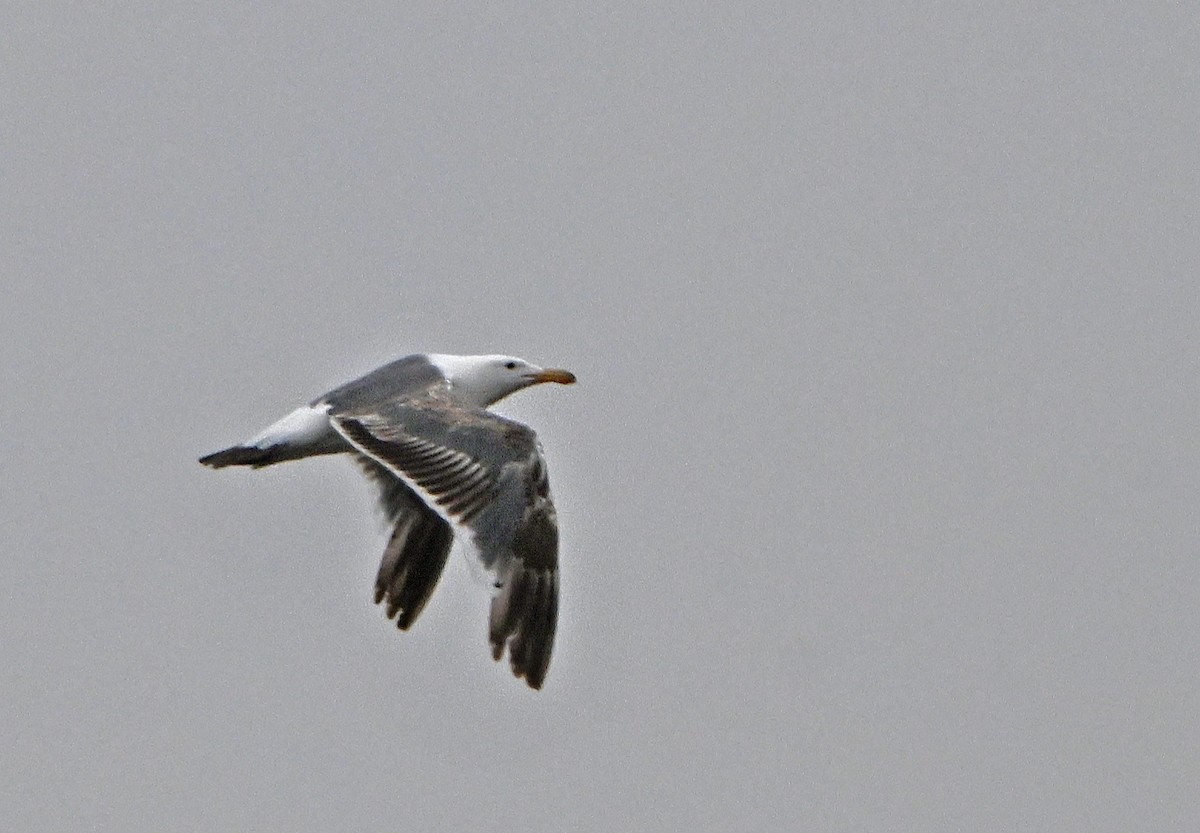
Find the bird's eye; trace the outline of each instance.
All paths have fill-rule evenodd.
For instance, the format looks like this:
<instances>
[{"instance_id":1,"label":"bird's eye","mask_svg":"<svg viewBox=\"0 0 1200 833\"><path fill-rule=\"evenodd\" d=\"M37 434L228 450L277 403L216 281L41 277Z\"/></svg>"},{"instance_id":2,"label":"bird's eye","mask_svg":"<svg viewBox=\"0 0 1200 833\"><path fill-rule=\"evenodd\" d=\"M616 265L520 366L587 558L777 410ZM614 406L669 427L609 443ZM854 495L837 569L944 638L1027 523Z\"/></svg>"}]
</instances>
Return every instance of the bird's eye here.
<instances>
[{"instance_id":1,"label":"bird's eye","mask_svg":"<svg viewBox=\"0 0 1200 833\"><path fill-rule=\"evenodd\" d=\"M506 369L514 369L517 367L517 363L513 361L510 361L505 364Z\"/></svg>"}]
</instances>

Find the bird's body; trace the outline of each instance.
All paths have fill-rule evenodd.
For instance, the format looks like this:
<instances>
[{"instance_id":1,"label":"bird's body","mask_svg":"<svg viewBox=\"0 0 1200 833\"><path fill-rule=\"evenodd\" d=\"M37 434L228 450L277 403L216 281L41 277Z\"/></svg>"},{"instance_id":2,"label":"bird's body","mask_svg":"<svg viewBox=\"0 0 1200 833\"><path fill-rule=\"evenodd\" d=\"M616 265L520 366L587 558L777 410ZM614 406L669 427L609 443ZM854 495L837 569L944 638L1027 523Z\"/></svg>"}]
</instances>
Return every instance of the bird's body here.
<instances>
[{"instance_id":1,"label":"bird's body","mask_svg":"<svg viewBox=\"0 0 1200 833\"><path fill-rule=\"evenodd\" d=\"M467 534L494 588L488 633L496 660L507 648L514 673L539 689L549 664L557 618L557 524L541 449L531 428L488 412L485 408L518 389L542 382L572 383L575 377L567 371L540 368L513 357L420 354L402 358L337 388L288 414L248 441L199 459L207 467L262 466L316 455L349 453L380 489L380 502L393 529L376 579L376 602L384 602L400 628L407 629L424 607L442 572L456 529Z\"/></svg>"}]
</instances>

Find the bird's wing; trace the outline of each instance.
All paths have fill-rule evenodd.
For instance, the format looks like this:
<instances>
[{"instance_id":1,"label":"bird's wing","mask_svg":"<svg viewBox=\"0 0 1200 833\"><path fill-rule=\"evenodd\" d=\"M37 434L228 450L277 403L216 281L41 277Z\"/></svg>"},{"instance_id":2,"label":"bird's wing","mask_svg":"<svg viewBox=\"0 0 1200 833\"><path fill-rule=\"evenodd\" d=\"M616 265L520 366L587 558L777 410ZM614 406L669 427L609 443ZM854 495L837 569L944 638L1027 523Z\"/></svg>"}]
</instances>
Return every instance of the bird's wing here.
<instances>
[{"instance_id":1,"label":"bird's wing","mask_svg":"<svg viewBox=\"0 0 1200 833\"><path fill-rule=\"evenodd\" d=\"M395 619L399 629L407 630L425 607L441 575L453 542L453 529L437 512L432 509L399 477L388 468L365 454L355 453L354 458L364 472L378 487L380 507L393 529L382 558L375 584L375 603L386 602L387 617Z\"/></svg>"},{"instance_id":2,"label":"bird's wing","mask_svg":"<svg viewBox=\"0 0 1200 833\"><path fill-rule=\"evenodd\" d=\"M391 401L371 409L334 415L333 426L359 451L395 474L443 518L468 529L482 566L492 578L496 590L491 603L489 633L494 659L500 659L507 645L512 671L534 688L540 688L549 665L557 619L557 524L544 460L534 432L526 426L479 409L465 408L447 400L430 397L419 401Z\"/></svg>"}]
</instances>

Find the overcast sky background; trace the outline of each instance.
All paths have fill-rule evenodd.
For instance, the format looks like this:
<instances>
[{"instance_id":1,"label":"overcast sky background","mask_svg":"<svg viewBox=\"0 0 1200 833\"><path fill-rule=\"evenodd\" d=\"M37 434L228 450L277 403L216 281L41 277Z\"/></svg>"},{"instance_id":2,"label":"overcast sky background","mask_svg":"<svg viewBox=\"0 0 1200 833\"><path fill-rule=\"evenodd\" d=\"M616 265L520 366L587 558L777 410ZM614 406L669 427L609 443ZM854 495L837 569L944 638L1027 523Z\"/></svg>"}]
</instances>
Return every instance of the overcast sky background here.
<instances>
[{"instance_id":1,"label":"overcast sky background","mask_svg":"<svg viewBox=\"0 0 1200 833\"><path fill-rule=\"evenodd\" d=\"M1195 428L1200 400L1200 13L1190 4L1070 3L668 4L221 3L18 4L5 10L0 134L0 405L4 474L0 481L0 812L10 829L127 831L560 830L1166 831L1200 826L1200 460ZM257 472L203 470L194 458L251 435L289 409L393 357L424 350L509 353L576 371L579 385L527 390L500 408L539 430L550 464L562 532L562 616L546 690L532 693L487 655L485 595L456 556L418 626L402 635L370 601L383 536L370 489L347 460L324 458Z\"/></svg>"}]
</instances>

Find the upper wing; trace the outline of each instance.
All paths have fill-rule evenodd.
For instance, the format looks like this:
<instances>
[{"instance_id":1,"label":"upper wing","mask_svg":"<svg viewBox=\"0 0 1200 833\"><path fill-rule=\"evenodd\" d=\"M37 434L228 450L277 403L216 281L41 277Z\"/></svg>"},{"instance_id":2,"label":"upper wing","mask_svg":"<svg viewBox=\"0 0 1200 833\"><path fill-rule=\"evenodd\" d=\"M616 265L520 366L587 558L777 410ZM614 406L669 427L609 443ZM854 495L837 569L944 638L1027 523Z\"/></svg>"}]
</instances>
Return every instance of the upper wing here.
<instances>
[{"instance_id":1,"label":"upper wing","mask_svg":"<svg viewBox=\"0 0 1200 833\"><path fill-rule=\"evenodd\" d=\"M419 396L432 389L445 384L445 380L440 371L429 360L427 356L418 354L404 357L384 365L323 395L313 404L328 403L334 412L345 412L352 409L359 410L371 408L381 403L401 397Z\"/></svg>"},{"instance_id":2,"label":"upper wing","mask_svg":"<svg viewBox=\"0 0 1200 833\"><path fill-rule=\"evenodd\" d=\"M535 689L541 686L549 665L557 619L557 525L544 460L532 429L479 409L468 409L431 397L415 402L390 402L365 412L335 414L333 426L357 449L401 478L445 518L468 528L483 566L493 578L497 590L490 607L489 632L494 658L498 660L507 645L513 672Z\"/></svg>"},{"instance_id":3,"label":"upper wing","mask_svg":"<svg viewBox=\"0 0 1200 833\"><path fill-rule=\"evenodd\" d=\"M376 579L375 600L377 604L386 600L387 617L395 618L399 629L408 629L426 605L441 575L453 541L453 531L450 525L389 469L364 454L355 453L354 458L366 474L379 488L380 505L393 529L383 556Z\"/></svg>"}]
</instances>

